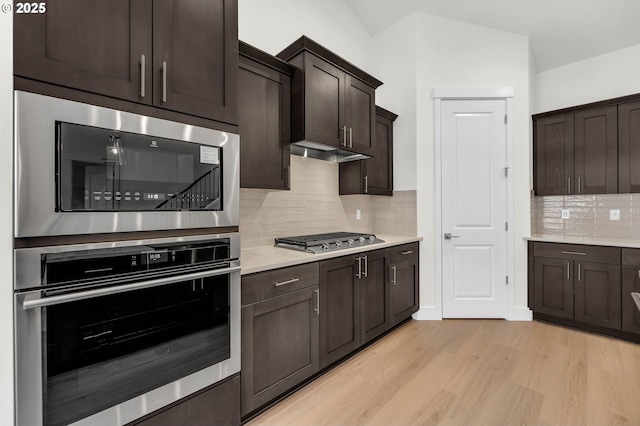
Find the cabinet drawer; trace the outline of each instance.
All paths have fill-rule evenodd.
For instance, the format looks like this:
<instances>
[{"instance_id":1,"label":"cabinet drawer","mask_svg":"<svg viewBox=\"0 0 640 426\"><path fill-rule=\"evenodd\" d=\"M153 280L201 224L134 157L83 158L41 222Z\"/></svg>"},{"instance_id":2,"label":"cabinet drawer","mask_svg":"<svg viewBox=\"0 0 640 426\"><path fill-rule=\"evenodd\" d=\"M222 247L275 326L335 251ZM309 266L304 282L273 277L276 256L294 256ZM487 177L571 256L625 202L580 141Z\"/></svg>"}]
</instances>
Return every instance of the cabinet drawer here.
<instances>
[{"instance_id":1,"label":"cabinet drawer","mask_svg":"<svg viewBox=\"0 0 640 426\"><path fill-rule=\"evenodd\" d=\"M319 282L319 269L318 262L306 264L243 276L241 280L242 284L241 298L243 306L252 303L318 284Z\"/></svg>"},{"instance_id":2,"label":"cabinet drawer","mask_svg":"<svg viewBox=\"0 0 640 426\"><path fill-rule=\"evenodd\" d=\"M640 266L640 249L622 249L622 264L629 266Z\"/></svg>"},{"instance_id":3,"label":"cabinet drawer","mask_svg":"<svg viewBox=\"0 0 640 426\"><path fill-rule=\"evenodd\" d=\"M389 248L390 263L392 264L416 258L418 255L418 242L411 243L392 247Z\"/></svg>"},{"instance_id":4,"label":"cabinet drawer","mask_svg":"<svg viewBox=\"0 0 640 426\"><path fill-rule=\"evenodd\" d=\"M534 256L539 257L595 262L601 263L620 264L621 248L569 244L545 243L537 243L534 244Z\"/></svg>"}]
</instances>

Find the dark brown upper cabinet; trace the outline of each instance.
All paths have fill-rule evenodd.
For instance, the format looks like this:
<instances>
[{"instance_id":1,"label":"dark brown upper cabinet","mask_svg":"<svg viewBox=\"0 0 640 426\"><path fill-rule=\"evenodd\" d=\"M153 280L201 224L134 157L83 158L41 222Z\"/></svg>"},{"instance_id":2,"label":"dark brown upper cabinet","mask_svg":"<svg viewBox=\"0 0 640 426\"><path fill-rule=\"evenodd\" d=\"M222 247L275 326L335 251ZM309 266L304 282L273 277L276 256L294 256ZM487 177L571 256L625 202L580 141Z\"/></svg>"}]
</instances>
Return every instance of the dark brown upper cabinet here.
<instances>
[{"instance_id":1,"label":"dark brown upper cabinet","mask_svg":"<svg viewBox=\"0 0 640 426\"><path fill-rule=\"evenodd\" d=\"M239 129L241 145L240 156L241 160L241 175L240 186L245 188L290 189L290 159L291 81L294 70L293 66L241 41L239 47L239 93Z\"/></svg>"},{"instance_id":2,"label":"dark brown upper cabinet","mask_svg":"<svg viewBox=\"0 0 640 426\"><path fill-rule=\"evenodd\" d=\"M383 83L307 37L302 36L276 56L297 67L292 84L292 140L313 142L370 156L374 155L375 133L375 89Z\"/></svg>"},{"instance_id":3,"label":"dark brown upper cabinet","mask_svg":"<svg viewBox=\"0 0 640 426\"><path fill-rule=\"evenodd\" d=\"M534 161L535 195L553 195L618 193L617 114L616 105L603 108L593 109L567 114L542 118L535 120Z\"/></svg>"},{"instance_id":4,"label":"dark brown upper cabinet","mask_svg":"<svg viewBox=\"0 0 640 426\"><path fill-rule=\"evenodd\" d=\"M640 192L640 101L636 102L625 103L618 106L618 133L619 155L619 193Z\"/></svg>"},{"instance_id":5,"label":"dark brown upper cabinet","mask_svg":"<svg viewBox=\"0 0 640 426\"><path fill-rule=\"evenodd\" d=\"M617 106L611 106L604 108L576 112L574 117L575 167L574 171L575 177L575 194L591 194L618 193L618 181Z\"/></svg>"},{"instance_id":6,"label":"dark brown upper cabinet","mask_svg":"<svg viewBox=\"0 0 640 426\"><path fill-rule=\"evenodd\" d=\"M343 163L339 164L339 195L356 194L368 194L393 196L393 123L397 115L376 105L375 136L375 147L374 154L370 159Z\"/></svg>"},{"instance_id":7,"label":"dark brown upper cabinet","mask_svg":"<svg viewBox=\"0 0 640 426\"><path fill-rule=\"evenodd\" d=\"M237 20L237 0L195 0L186 2L175 0L48 0L45 14L14 14L14 72L17 76L115 98L233 124L237 124L237 67L238 59Z\"/></svg>"},{"instance_id":8,"label":"dark brown upper cabinet","mask_svg":"<svg viewBox=\"0 0 640 426\"><path fill-rule=\"evenodd\" d=\"M574 119L573 114L569 114L538 119L534 123L534 182L535 195L563 195L571 193L572 183L574 172Z\"/></svg>"}]
</instances>

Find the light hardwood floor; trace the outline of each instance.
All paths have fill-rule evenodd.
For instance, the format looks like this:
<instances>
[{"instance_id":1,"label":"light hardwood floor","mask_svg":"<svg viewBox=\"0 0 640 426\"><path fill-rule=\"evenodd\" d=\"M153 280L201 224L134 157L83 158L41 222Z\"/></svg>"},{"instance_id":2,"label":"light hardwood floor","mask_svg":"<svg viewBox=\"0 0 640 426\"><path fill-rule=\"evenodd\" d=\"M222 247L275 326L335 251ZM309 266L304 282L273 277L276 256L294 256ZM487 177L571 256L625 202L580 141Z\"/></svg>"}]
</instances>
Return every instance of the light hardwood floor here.
<instances>
[{"instance_id":1,"label":"light hardwood floor","mask_svg":"<svg viewBox=\"0 0 640 426\"><path fill-rule=\"evenodd\" d=\"M300 390L252 421L248 425L478 425L640 425L640 345L540 322L510 322L498 320L447 320L443 321L411 321Z\"/></svg>"}]
</instances>

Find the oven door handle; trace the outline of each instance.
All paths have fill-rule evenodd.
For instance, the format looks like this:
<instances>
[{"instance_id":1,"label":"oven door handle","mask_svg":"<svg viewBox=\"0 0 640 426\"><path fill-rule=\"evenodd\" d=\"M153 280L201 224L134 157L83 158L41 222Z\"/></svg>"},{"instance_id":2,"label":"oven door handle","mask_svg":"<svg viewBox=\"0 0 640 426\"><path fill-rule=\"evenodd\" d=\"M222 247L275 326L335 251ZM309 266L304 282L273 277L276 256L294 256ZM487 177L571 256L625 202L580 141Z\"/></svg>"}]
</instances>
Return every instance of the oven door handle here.
<instances>
[{"instance_id":1,"label":"oven door handle","mask_svg":"<svg viewBox=\"0 0 640 426\"><path fill-rule=\"evenodd\" d=\"M148 288L165 285L188 280L211 277L233 273L241 271L241 266L234 266L227 268L205 271L169 277L160 278L141 282L117 286L84 291L56 296L52 296L43 298L34 293L27 295L23 303L23 309L25 310L50 306L107 295L117 294L123 292Z\"/></svg>"}]
</instances>

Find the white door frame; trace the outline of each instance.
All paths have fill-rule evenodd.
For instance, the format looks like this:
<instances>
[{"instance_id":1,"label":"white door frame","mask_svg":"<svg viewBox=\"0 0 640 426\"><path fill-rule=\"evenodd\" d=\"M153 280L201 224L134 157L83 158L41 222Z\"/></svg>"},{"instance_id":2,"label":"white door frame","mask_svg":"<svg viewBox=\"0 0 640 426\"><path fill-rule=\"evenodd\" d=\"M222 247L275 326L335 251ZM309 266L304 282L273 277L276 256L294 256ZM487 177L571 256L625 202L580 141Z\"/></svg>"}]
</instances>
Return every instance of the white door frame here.
<instances>
[{"instance_id":1,"label":"white door frame","mask_svg":"<svg viewBox=\"0 0 640 426\"><path fill-rule=\"evenodd\" d=\"M437 239L435 250L436 299L438 306L439 319L442 319L443 307L442 238L442 154L441 101L445 100L460 99L473 100L484 99L499 100L506 100L507 127L506 132L507 139L506 144L508 174L507 185L507 218L509 225L506 238L507 262L507 276L509 281L507 288L507 320L516 319L515 307L514 276L514 233L513 160L513 109L514 87L471 87L449 88L433 88L433 95L435 102L435 151L436 157L435 174L436 192L435 235Z\"/></svg>"}]
</instances>

